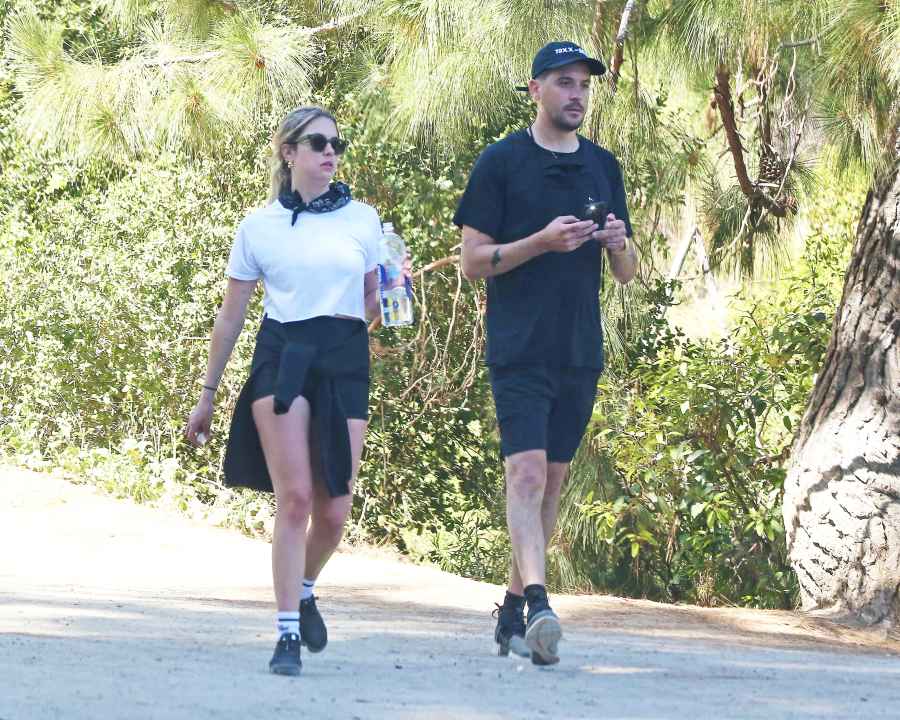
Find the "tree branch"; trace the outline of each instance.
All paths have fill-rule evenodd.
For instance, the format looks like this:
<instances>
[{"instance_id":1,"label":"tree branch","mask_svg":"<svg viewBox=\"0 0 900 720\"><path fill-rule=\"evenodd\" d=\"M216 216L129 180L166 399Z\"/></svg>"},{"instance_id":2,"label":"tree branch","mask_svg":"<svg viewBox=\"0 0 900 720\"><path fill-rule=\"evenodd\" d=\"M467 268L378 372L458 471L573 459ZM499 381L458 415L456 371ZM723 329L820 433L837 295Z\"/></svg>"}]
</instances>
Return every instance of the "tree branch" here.
<instances>
[{"instance_id":1,"label":"tree branch","mask_svg":"<svg viewBox=\"0 0 900 720\"><path fill-rule=\"evenodd\" d=\"M160 59L145 60L137 64L143 67L166 67L170 65L183 63L188 64L207 62L221 56L221 51L209 51L195 55L183 55Z\"/></svg>"},{"instance_id":2,"label":"tree branch","mask_svg":"<svg viewBox=\"0 0 900 720\"><path fill-rule=\"evenodd\" d=\"M345 16L316 27L304 28L300 31L306 35L312 35L338 29L351 22L359 18L365 14L366 10L362 9Z\"/></svg>"},{"instance_id":3,"label":"tree branch","mask_svg":"<svg viewBox=\"0 0 900 720\"><path fill-rule=\"evenodd\" d=\"M612 92L616 92L617 84L624 58L624 45L628 35L628 27L630 22L631 16L636 4L636 0L628 0L623 11L618 30L614 52L610 62L609 73L609 81Z\"/></svg>"},{"instance_id":4,"label":"tree branch","mask_svg":"<svg viewBox=\"0 0 900 720\"><path fill-rule=\"evenodd\" d=\"M460 255L452 255L441 259L434 261L420 269L416 274L422 276L427 272L438 269L445 266L459 262L460 258Z\"/></svg>"},{"instance_id":5,"label":"tree branch","mask_svg":"<svg viewBox=\"0 0 900 720\"><path fill-rule=\"evenodd\" d=\"M714 89L717 104L726 134L728 145L733 158L737 178L742 192L749 198L753 198L756 194L756 190L749 177L744 158L744 151L737 128L730 88L730 71L724 66L720 65L716 71L716 82Z\"/></svg>"},{"instance_id":6,"label":"tree branch","mask_svg":"<svg viewBox=\"0 0 900 720\"><path fill-rule=\"evenodd\" d=\"M759 129L760 137L763 148L763 153L773 153L772 142L771 115L769 105L769 92L771 77L766 71L765 65L760 71L758 77L758 89L760 102L759 119Z\"/></svg>"},{"instance_id":7,"label":"tree branch","mask_svg":"<svg viewBox=\"0 0 900 720\"><path fill-rule=\"evenodd\" d=\"M820 41L818 37L814 37L803 40L794 42L786 43L782 43L778 46L777 51L779 52L785 49L797 48L816 44Z\"/></svg>"},{"instance_id":8,"label":"tree branch","mask_svg":"<svg viewBox=\"0 0 900 720\"><path fill-rule=\"evenodd\" d=\"M182 55L159 59L149 59L138 63L143 67L165 67L170 65L183 63L187 64L207 62L221 56L221 51L208 51L194 55ZM309 36L338 29L363 15L365 11L359 11L316 27L301 28L299 31L302 35ZM263 59L257 59L258 63L262 62L264 67Z\"/></svg>"},{"instance_id":9,"label":"tree branch","mask_svg":"<svg viewBox=\"0 0 900 720\"><path fill-rule=\"evenodd\" d=\"M794 163L799 145L802 139L803 134L810 107L813 99L810 97L807 102L800 123L799 127L795 134L795 138L777 191L773 199L777 207L781 207L784 203L782 203L781 198L788 176Z\"/></svg>"}]
</instances>

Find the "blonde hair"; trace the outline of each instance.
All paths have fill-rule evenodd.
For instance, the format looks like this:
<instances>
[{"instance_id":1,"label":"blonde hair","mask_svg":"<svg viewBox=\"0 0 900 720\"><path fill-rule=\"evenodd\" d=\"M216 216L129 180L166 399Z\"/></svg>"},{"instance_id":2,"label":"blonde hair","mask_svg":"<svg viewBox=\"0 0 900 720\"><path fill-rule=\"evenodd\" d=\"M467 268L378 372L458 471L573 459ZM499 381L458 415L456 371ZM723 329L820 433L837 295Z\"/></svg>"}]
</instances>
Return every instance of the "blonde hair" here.
<instances>
[{"instance_id":1,"label":"blonde hair","mask_svg":"<svg viewBox=\"0 0 900 720\"><path fill-rule=\"evenodd\" d=\"M309 123L318 118L323 117L330 119L337 127L337 121L332 114L318 106L304 106L292 110L281 122L272 140L271 148L270 171L271 182L268 202L273 202L277 199L282 190L289 190L291 186L291 176L290 169L281 154L281 145L287 143L294 143L302 135L305 128Z\"/></svg>"}]
</instances>

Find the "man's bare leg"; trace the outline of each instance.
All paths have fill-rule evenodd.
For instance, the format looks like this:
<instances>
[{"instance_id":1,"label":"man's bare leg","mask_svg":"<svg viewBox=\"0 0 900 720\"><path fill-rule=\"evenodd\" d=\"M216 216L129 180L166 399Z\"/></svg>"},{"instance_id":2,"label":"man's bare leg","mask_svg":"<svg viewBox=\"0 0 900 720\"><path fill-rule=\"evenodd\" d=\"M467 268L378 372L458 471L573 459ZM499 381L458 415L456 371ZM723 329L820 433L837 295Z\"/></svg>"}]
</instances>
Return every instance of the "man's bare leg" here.
<instances>
[{"instance_id":1,"label":"man's bare leg","mask_svg":"<svg viewBox=\"0 0 900 720\"><path fill-rule=\"evenodd\" d=\"M542 523L538 521L542 514L542 506L546 485L546 462L544 450L536 450L511 455L506 461L507 519L512 548L525 548L534 563L542 563L543 553L534 550L545 545ZM507 592L502 605L498 605L495 635L499 655L505 656L512 652L523 657L528 657L532 654L525 642L526 628L524 618L525 600L514 551L511 566L514 570L518 589L516 593ZM538 565L537 572L542 575L544 566Z\"/></svg>"},{"instance_id":2,"label":"man's bare leg","mask_svg":"<svg viewBox=\"0 0 900 720\"><path fill-rule=\"evenodd\" d=\"M512 455L506 459L507 509L507 521L514 560L519 571L519 580L523 587L532 584L544 585L545 579L545 538L542 523L542 507L547 481L547 470L546 453L542 450L531 450Z\"/></svg>"},{"instance_id":3,"label":"man's bare leg","mask_svg":"<svg viewBox=\"0 0 900 720\"><path fill-rule=\"evenodd\" d=\"M547 463L547 478L541 506L541 521L544 537L544 553L546 558L546 549L555 531L558 518L562 489L568 475L569 463ZM520 575L514 552L511 556L509 584L508 589L511 594L518 596L523 596L524 584Z\"/></svg>"},{"instance_id":4,"label":"man's bare leg","mask_svg":"<svg viewBox=\"0 0 900 720\"><path fill-rule=\"evenodd\" d=\"M535 664L544 665L558 663L557 646L562 634L559 622L549 605L545 587L545 558L547 537L543 525L544 500L548 484L548 469L545 450L533 450L510 455L506 461L507 501L507 519L513 555L528 608L528 622L523 637ZM559 506L556 489L548 500L548 513L557 514ZM509 648L513 649L514 638L510 638Z\"/></svg>"}]
</instances>

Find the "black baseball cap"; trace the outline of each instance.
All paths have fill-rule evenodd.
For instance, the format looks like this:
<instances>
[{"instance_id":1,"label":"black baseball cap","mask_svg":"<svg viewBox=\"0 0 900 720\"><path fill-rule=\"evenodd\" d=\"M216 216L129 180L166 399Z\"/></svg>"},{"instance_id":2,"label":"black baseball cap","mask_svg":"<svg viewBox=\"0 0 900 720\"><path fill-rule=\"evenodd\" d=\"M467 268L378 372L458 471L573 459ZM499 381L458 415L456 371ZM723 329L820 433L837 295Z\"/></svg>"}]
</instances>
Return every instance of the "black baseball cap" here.
<instances>
[{"instance_id":1,"label":"black baseball cap","mask_svg":"<svg viewBox=\"0 0 900 720\"><path fill-rule=\"evenodd\" d=\"M578 62L584 62L588 67L591 75L602 75L606 73L606 68L602 61L592 58L577 44L569 41L554 41L543 46L535 55L532 63L531 78L535 79L546 71ZM527 91L528 86L517 86L517 90Z\"/></svg>"}]
</instances>

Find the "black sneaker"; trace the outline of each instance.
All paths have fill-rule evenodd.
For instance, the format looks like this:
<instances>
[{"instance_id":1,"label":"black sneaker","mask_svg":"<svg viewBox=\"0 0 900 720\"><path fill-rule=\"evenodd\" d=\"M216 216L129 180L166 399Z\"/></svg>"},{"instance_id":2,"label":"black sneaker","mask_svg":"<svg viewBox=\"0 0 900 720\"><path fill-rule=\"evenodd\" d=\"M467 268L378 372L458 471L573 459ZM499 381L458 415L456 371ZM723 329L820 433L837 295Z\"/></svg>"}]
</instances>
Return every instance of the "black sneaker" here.
<instances>
[{"instance_id":1,"label":"black sneaker","mask_svg":"<svg viewBox=\"0 0 900 720\"><path fill-rule=\"evenodd\" d=\"M525 638L526 645L531 651L531 660L534 665L552 665L559 662L558 649L558 644L562 637L562 631L558 618L548 604L541 607L529 607Z\"/></svg>"},{"instance_id":2,"label":"black sneaker","mask_svg":"<svg viewBox=\"0 0 900 720\"><path fill-rule=\"evenodd\" d=\"M294 676L300 675L302 664L300 657L301 644L299 635L292 633L283 633L278 641L272 658L269 664L270 671L275 674Z\"/></svg>"},{"instance_id":3,"label":"black sneaker","mask_svg":"<svg viewBox=\"0 0 900 720\"><path fill-rule=\"evenodd\" d=\"M528 657L532 654L525 643L525 632L524 605L513 606L496 604L496 609L492 612L492 616L497 618L497 622L494 637L498 647L498 656L504 657L509 655L510 651L522 657Z\"/></svg>"},{"instance_id":4,"label":"black sneaker","mask_svg":"<svg viewBox=\"0 0 900 720\"><path fill-rule=\"evenodd\" d=\"M302 643L313 653L321 652L327 646L327 629L322 617L317 608L315 595L300 601L300 632Z\"/></svg>"}]
</instances>

